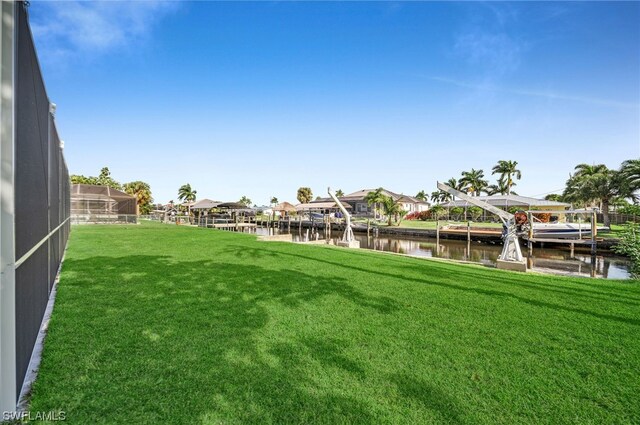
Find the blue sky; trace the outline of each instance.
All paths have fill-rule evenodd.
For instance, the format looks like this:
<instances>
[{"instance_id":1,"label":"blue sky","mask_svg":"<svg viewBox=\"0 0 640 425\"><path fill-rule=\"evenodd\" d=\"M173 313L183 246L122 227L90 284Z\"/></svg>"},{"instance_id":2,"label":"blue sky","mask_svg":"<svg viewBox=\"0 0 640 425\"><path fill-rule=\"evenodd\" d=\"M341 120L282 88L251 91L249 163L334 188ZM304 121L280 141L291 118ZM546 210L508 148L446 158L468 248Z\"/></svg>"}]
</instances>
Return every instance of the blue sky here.
<instances>
[{"instance_id":1,"label":"blue sky","mask_svg":"<svg viewBox=\"0 0 640 425\"><path fill-rule=\"evenodd\" d=\"M118 181L142 180L150 183L156 202L177 198L178 187L189 182L202 198L230 201L245 195L258 204L268 203L271 196L294 202L297 187L310 186L315 195L325 196L327 186L347 192L380 186L414 196L419 190L434 191L436 181L458 176L464 170L483 168L487 176L498 159L518 160L523 176L515 190L522 195L539 195L560 189L577 163L603 163L615 168L625 159L640 157L640 2L577 3L361 2L330 3L268 2L251 3L179 2L30 2L31 23L50 98L58 105L57 120L71 174L97 175L101 166L108 166Z\"/></svg>"}]
</instances>

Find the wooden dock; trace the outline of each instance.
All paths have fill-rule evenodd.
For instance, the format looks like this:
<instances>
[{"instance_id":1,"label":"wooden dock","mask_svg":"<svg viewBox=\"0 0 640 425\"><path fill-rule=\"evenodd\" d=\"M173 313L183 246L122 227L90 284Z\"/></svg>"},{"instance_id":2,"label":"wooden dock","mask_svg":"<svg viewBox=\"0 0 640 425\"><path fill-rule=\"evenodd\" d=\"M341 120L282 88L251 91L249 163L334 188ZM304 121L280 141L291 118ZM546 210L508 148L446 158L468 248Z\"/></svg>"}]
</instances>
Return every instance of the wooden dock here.
<instances>
[{"instance_id":1,"label":"wooden dock","mask_svg":"<svg viewBox=\"0 0 640 425\"><path fill-rule=\"evenodd\" d=\"M546 238L533 238L529 238L525 240L535 243L543 243L566 244L577 244L590 245L599 242L603 241L603 238L599 238L595 240L589 239L562 239L556 238L558 239Z\"/></svg>"},{"instance_id":2,"label":"wooden dock","mask_svg":"<svg viewBox=\"0 0 640 425\"><path fill-rule=\"evenodd\" d=\"M205 226L209 228L228 229L254 228L257 227L257 223L217 223L213 224L208 224Z\"/></svg>"}]
</instances>

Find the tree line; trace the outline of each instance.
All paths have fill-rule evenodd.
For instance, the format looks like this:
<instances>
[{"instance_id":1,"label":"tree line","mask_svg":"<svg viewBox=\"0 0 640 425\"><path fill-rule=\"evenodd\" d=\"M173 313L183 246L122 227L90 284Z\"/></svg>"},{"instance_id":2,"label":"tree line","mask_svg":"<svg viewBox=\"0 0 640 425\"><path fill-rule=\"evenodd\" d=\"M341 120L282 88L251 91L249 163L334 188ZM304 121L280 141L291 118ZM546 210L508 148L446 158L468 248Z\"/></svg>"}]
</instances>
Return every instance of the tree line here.
<instances>
[{"instance_id":1,"label":"tree line","mask_svg":"<svg viewBox=\"0 0 640 425\"><path fill-rule=\"evenodd\" d=\"M483 193L490 195L518 195L512 189L516 184L515 180L520 180L522 176L522 172L518 168L518 162L510 160L499 160L497 164L492 168L492 175L499 174L495 184L489 184L489 180L485 178L484 170L480 169L477 170L473 168L469 171L463 171L460 178L452 177L443 183L455 189L473 196L479 196ZM415 197L426 202L427 198L436 203L446 202L452 200L452 195L443 191L438 190L431 193L430 198L425 191L420 191Z\"/></svg>"},{"instance_id":2,"label":"tree line","mask_svg":"<svg viewBox=\"0 0 640 425\"><path fill-rule=\"evenodd\" d=\"M551 194L544 197L548 200L571 203L574 208L591 207L597 207L602 212L604 225L609 227L610 223L609 211L612 205L626 207L630 210L635 210L630 202L637 207L640 188L640 159L625 160L617 169L611 169L603 164L592 165L586 164L578 164L566 182L562 194ZM478 196L484 193L488 195L503 194L501 195L517 194L512 189L516 184L515 180L520 180L523 174L517 167L519 162L508 160L500 160L492 169L492 175L498 174L497 184L489 184L482 169L463 171L459 179L453 177L445 182L448 186L473 196ZM437 203L447 202L453 198L449 193L438 190L431 193L430 200ZM420 191L415 197L422 200L428 199L425 191Z\"/></svg>"}]
</instances>

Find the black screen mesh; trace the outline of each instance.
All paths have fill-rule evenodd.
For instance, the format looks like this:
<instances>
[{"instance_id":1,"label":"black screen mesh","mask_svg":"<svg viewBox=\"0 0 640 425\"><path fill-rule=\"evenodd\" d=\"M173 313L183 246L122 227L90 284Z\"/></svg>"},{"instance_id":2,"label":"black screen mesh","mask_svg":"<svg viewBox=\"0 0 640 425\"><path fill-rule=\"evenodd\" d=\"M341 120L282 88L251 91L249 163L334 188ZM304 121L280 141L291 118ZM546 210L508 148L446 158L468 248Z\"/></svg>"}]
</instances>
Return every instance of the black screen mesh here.
<instances>
[{"instance_id":1,"label":"black screen mesh","mask_svg":"<svg viewBox=\"0 0 640 425\"><path fill-rule=\"evenodd\" d=\"M21 389L37 336L70 230L69 221L57 229L70 215L70 189L69 174L60 147L60 143L38 62L28 22L28 18L24 3L18 2L16 6L17 46L15 78L15 151L14 173L15 219L15 255L17 261L30 251L36 249L16 270L16 358L17 393Z\"/></svg>"}]
</instances>

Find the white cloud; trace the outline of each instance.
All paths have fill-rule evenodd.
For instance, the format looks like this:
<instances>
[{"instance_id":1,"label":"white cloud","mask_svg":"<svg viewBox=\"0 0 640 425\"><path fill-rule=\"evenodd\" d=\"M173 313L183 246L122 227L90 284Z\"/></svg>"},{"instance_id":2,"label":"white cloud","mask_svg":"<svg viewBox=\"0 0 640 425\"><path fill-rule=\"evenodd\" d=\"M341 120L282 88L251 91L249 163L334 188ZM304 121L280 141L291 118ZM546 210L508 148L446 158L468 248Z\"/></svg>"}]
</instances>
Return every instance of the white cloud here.
<instances>
[{"instance_id":1,"label":"white cloud","mask_svg":"<svg viewBox=\"0 0 640 425\"><path fill-rule=\"evenodd\" d=\"M513 71L520 65L520 58L523 48L521 44L503 32L493 33L482 31L477 31L459 35L456 40L454 47L456 52L474 66L479 66L492 73L503 74Z\"/></svg>"},{"instance_id":2,"label":"white cloud","mask_svg":"<svg viewBox=\"0 0 640 425\"><path fill-rule=\"evenodd\" d=\"M479 91L511 94L532 97L544 98L551 100L557 100L577 102L601 106L628 108L639 108L640 104L627 102L583 96L569 95L550 91L546 91L523 89L515 89L499 87L491 83L476 83L457 80L448 78L436 77L427 77L430 79L439 82Z\"/></svg>"},{"instance_id":3,"label":"white cloud","mask_svg":"<svg viewBox=\"0 0 640 425\"><path fill-rule=\"evenodd\" d=\"M508 3L491 3L481 2L475 3L468 9L469 15L453 38L452 53L467 63L476 74L483 75L485 79L495 79L517 71L521 63L521 58L528 48L528 44L518 35L519 9Z\"/></svg>"},{"instance_id":4,"label":"white cloud","mask_svg":"<svg viewBox=\"0 0 640 425\"><path fill-rule=\"evenodd\" d=\"M140 41L147 37L157 22L168 13L176 9L178 2L154 1L71 1L67 2L44 2L32 3L31 9L38 8L31 11L31 25L36 41L46 50L46 54L52 58L69 56L75 53L101 53L116 48L129 45L130 43Z\"/></svg>"}]
</instances>

